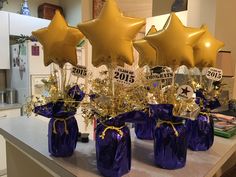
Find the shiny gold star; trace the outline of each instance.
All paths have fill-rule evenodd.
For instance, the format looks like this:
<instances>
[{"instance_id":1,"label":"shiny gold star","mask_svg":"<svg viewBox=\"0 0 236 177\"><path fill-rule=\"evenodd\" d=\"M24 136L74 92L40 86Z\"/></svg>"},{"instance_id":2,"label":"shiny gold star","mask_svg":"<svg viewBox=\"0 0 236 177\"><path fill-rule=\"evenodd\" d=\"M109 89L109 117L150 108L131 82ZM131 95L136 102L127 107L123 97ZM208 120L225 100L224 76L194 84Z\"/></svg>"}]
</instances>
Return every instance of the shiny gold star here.
<instances>
[{"instance_id":1,"label":"shiny gold star","mask_svg":"<svg viewBox=\"0 0 236 177\"><path fill-rule=\"evenodd\" d=\"M76 46L79 42L84 36L83 35L78 29L71 27L68 26L65 20L58 10L55 14L55 15L48 27L32 32L32 33L42 45L44 50L44 62L45 66L47 66L52 63L52 62L58 64L61 68L67 62L71 63L72 65L76 65L77 61Z\"/></svg>"},{"instance_id":2,"label":"shiny gold star","mask_svg":"<svg viewBox=\"0 0 236 177\"><path fill-rule=\"evenodd\" d=\"M199 40L194 48L195 66L196 66L200 68L207 67L211 67L215 66L216 62L216 58L217 56L218 50L224 46L224 43L214 38L210 33L207 27L207 26L204 25L200 28L206 31Z\"/></svg>"},{"instance_id":3,"label":"shiny gold star","mask_svg":"<svg viewBox=\"0 0 236 177\"><path fill-rule=\"evenodd\" d=\"M185 65L189 67L194 67L193 46L205 31L204 29L197 29L185 27L179 19L174 13L171 13L171 14L166 23L164 27L161 31L151 35L146 36L145 38L158 52L159 50L159 58L161 65L168 66L175 68L181 65Z\"/></svg>"},{"instance_id":4,"label":"shiny gold star","mask_svg":"<svg viewBox=\"0 0 236 177\"><path fill-rule=\"evenodd\" d=\"M78 25L78 27L81 31L89 40L92 46L92 64L96 67L103 65L108 65L106 66L115 65L124 65L125 62L130 65L134 62L133 55L133 48L132 41L138 32L145 24L145 20L136 18L126 17L119 11L117 4L115 0L107 0L105 3L103 8L98 18Z\"/></svg>"},{"instance_id":5,"label":"shiny gold star","mask_svg":"<svg viewBox=\"0 0 236 177\"><path fill-rule=\"evenodd\" d=\"M136 50L138 51L139 55L139 67L144 67L142 66L148 65L150 67L159 65L158 64L158 54L154 48L144 39L140 39L133 42L133 44ZM150 35L156 33L157 31L154 25L153 25L148 32L147 35Z\"/></svg>"}]
</instances>

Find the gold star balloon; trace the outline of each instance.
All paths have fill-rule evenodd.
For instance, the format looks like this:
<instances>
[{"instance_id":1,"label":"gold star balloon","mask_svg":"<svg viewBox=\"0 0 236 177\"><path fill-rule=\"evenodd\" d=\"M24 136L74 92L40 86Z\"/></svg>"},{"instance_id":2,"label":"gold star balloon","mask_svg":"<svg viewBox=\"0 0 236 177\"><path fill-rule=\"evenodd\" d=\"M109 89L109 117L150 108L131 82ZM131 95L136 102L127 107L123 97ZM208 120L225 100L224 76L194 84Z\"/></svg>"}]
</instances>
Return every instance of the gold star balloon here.
<instances>
[{"instance_id":1,"label":"gold star balloon","mask_svg":"<svg viewBox=\"0 0 236 177\"><path fill-rule=\"evenodd\" d=\"M147 35L145 38L158 52L159 50L159 60L161 65L168 66L172 67L174 69L179 66L181 65L185 65L188 67L194 67L193 46L201 36L204 32L204 29L197 29L185 27L179 19L175 14L176 13L171 13L171 14L166 23L164 26L163 30L151 35Z\"/></svg>"},{"instance_id":2,"label":"gold star balloon","mask_svg":"<svg viewBox=\"0 0 236 177\"><path fill-rule=\"evenodd\" d=\"M76 46L79 42L84 36L83 35L77 28L69 27L66 22L64 18L60 13L59 11L56 11L55 15L47 28L43 28L39 30L32 32L32 33L42 45L44 50L44 65L47 66L52 63L52 62L57 64L62 68L67 61L73 65L77 65L77 61Z\"/></svg>"},{"instance_id":3,"label":"gold star balloon","mask_svg":"<svg viewBox=\"0 0 236 177\"><path fill-rule=\"evenodd\" d=\"M210 33L207 27L208 26L202 25L204 26L200 27L206 31L202 37L199 40L194 48L195 66L199 67L200 68L207 67L211 67L215 66L216 62L216 58L217 56L218 50L224 46L224 43L214 38Z\"/></svg>"},{"instance_id":4,"label":"gold star balloon","mask_svg":"<svg viewBox=\"0 0 236 177\"><path fill-rule=\"evenodd\" d=\"M89 40L92 46L92 64L96 67L103 65L109 66L114 65L118 65L123 66L125 62L127 64L132 65L134 61L133 54L133 48L132 41L135 37L138 32L145 24L145 20L136 18L126 17L119 11L117 4L115 0L107 0L104 5L103 9L97 19L92 20L78 25L78 27L81 31Z\"/></svg>"},{"instance_id":5,"label":"gold star balloon","mask_svg":"<svg viewBox=\"0 0 236 177\"><path fill-rule=\"evenodd\" d=\"M144 67L142 66L148 65L150 67L159 65L158 64L158 54L154 48L146 41L148 40L142 39L141 40L137 40L133 42L133 44L136 50L138 51L139 55L139 67ZM154 25L153 25L150 29L147 34L148 35L152 34L157 33L157 30Z\"/></svg>"}]
</instances>

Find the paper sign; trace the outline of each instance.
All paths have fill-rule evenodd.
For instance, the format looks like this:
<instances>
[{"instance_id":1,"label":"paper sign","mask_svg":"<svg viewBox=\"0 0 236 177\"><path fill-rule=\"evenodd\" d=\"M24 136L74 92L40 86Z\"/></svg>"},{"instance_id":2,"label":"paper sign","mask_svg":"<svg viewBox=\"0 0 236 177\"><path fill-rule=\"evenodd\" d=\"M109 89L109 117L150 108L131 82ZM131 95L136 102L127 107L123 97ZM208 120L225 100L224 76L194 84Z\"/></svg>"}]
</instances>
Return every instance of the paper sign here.
<instances>
[{"instance_id":1,"label":"paper sign","mask_svg":"<svg viewBox=\"0 0 236 177\"><path fill-rule=\"evenodd\" d=\"M161 66L158 66L150 69L150 75L149 73L146 77L146 79L151 80L157 80L168 79L173 78L173 72L168 68L164 66L165 67Z\"/></svg>"},{"instance_id":2,"label":"paper sign","mask_svg":"<svg viewBox=\"0 0 236 177\"><path fill-rule=\"evenodd\" d=\"M31 52L32 56L39 56L40 54L39 46L35 45L33 45L31 46L31 50L32 54Z\"/></svg>"},{"instance_id":3,"label":"paper sign","mask_svg":"<svg viewBox=\"0 0 236 177\"><path fill-rule=\"evenodd\" d=\"M206 74L206 77L211 80L216 81L220 81L222 79L223 75L223 71L221 69L210 67L212 68L209 68Z\"/></svg>"},{"instance_id":4,"label":"paper sign","mask_svg":"<svg viewBox=\"0 0 236 177\"><path fill-rule=\"evenodd\" d=\"M192 110L190 111L191 110L186 110L182 112L181 112L179 116L185 118L191 119L192 120L196 120L196 119L198 116L201 110L199 106L196 104L194 104Z\"/></svg>"},{"instance_id":5,"label":"paper sign","mask_svg":"<svg viewBox=\"0 0 236 177\"><path fill-rule=\"evenodd\" d=\"M133 84L135 81L135 75L134 71L120 67L118 67L114 70L113 74L113 78L115 81L116 82L127 85Z\"/></svg>"},{"instance_id":6,"label":"paper sign","mask_svg":"<svg viewBox=\"0 0 236 177\"><path fill-rule=\"evenodd\" d=\"M20 48L20 53L22 56L26 56L26 46L24 44L20 45L20 46L19 50Z\"/></svg>"},{"instance_id":7,"label":"paper sign","mask_svg":"<svg viewBox=\"0 0 236 177\"><path fill-rule=\"evenodd\" d=\"M79 77L86 77L87 75L87 68L85 66L77 65L78 66L74 66L72 69L72 75Z\"/></svg>"},{"instance_id":8,"label":"paper sign","mask_svg":"<svg viewBox=\"0 0 236 177\"><path fill-rule=\"evenodd\" d=\"M194 93L193 88L188 85L183 85L179 87L177 91L177 97L182 99L187 100L191 98L192 98L192 97Z\"/></svg>"}]
</instances>

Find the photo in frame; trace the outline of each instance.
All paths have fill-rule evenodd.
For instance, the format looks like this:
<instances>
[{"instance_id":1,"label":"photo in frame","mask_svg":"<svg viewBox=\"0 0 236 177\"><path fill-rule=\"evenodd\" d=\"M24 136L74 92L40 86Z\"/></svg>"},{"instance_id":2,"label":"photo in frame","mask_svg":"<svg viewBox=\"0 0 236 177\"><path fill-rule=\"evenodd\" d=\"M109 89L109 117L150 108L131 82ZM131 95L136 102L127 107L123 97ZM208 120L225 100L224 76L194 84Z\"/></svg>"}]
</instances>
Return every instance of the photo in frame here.
<instances>
[{"instance_id":1,"label":"photo in frame","mask_svg":"<svg viewBox=\"0 0 236 177\"><path fill-rule=\"evenodd\" d=\"M47 95L45 85L42 81L43 79L48 80L50 76L49 74L39 74L35 75L31 75L31 93L32 95L37 97L38 95L38 97L44 95L44 96Z\"/></svg>"}]
</instances>

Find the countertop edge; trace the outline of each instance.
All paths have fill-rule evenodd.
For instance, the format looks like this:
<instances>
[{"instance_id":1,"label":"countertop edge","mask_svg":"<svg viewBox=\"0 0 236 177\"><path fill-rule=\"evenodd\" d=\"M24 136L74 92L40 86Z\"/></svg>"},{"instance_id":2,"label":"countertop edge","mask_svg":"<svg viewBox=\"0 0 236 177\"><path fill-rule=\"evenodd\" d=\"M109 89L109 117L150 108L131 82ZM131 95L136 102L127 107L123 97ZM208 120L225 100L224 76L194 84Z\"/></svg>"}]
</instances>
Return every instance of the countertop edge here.
<instances>
[{"instance_id":1,"label":"countertop edge","mask_svg":"<svg viewBox=\"0 0 236 177\"><path fill-rule=\"evenodd\" d=\"M222 159L216 163L216 165L207 173L205 177L209 177L214 176L216 171L218 170L216 169L220 169L217 167L222 167L226 162L236 151L236 144L233 144L229 151L226 152L223 157L223 161Z\"/></svg>"},{"instance_id":2,"label":"countertop edge","mask_svg":"<svg viewBox=\"0 0 236 177\"><path fill-rule=\"evenodd\" d=\"M6 140L8 142L12 144L17 148L33 158L34 159L39 163L53 171L57 171L59 175L70 177L77 177L71 173L67 170L63 168L58 164L52 161L54 160L50 159L39 152L26 144L10 134L5 131L1 128L0 129L0 133Z\"/></svg>"},{"instance_id":3,"label":"countertop edge","mask_svg":"<svg viewBox=\"0 0 236 177\"><path fill-rule=\"evenodd\" d=\"M0 111L8 110L13 109L21 109L23 105L19 104L0 104Z\"/></svg>"},{"instance_id":4,"label":"countertop edge","mask_svg":"<svg viewBox=\"0 0 236 177\"><path fill-rule=\"evenodd\" d=\"M20 139L9 133L3 129L5 128L0 126L0 134L2 134L7 140L9 142L13 144L23 151L30 155L34 159L44 166L48 167L49 168L53 171L55 171L62 176L71 177L75 177L82 174L84 172L80 170L73 170L73 168L70 172L71 167L66 164L69 168L65 166L63 166L63 159L59 158L58 163L54 162L55 158L50 156L50 155L44 153L42 154L39 149L39 151L35 149ZM209 176L213 173L215 173L219 166L226 161L227 158L235 151L236 151L236 136L230 140L225 138L217 137L215 140L217 143L218 148L215 148L211 150L209 155L211 155L215 154L213 158L217 158L213 162L209 163L210 167L209 170L207 169L203 169L208 171L205 172L204 171L204 176L208 177ZM10 130L20 124L15 124L15 126L11 126L11 121L16 121L16 119L20 119L19 117L17 118L13 118L6 120L8 121L3 120L8 127L9 131ZM198 157L198 155L208 155L208 152L198 152L189 151L191 152L190 157ZM144 145L146 141L135 139L135 142L132 142L135 144L137 140L138 145ZM44 124L41 120L34 120L37 125L40 121L42 126L47 125L46 121ZM218 147L224 146L228 145L226 146L230 148L223 148L223 154L218 152L222 152L222 150ZM179 169L180 172L176 171L180 174L185 173L183 169ZM190 166L186 166L186 172L190 171ZM199 161L191 164L198 164L203 162ZM77 151L81 154L83 154L83 152L81 151ZM160 173L163 173L162 169L160 169ZM141 166L132 166L135 168ZM46 134L44 134L44 138L46 138ZM165 171L164 170L165 173L162 174L168 173ZM89 152L91 151L87 151L85 152ZM136 153L139 152L137 150ZM138 162L137 160L135 161Z\"/></svg>"}]
</instances>

